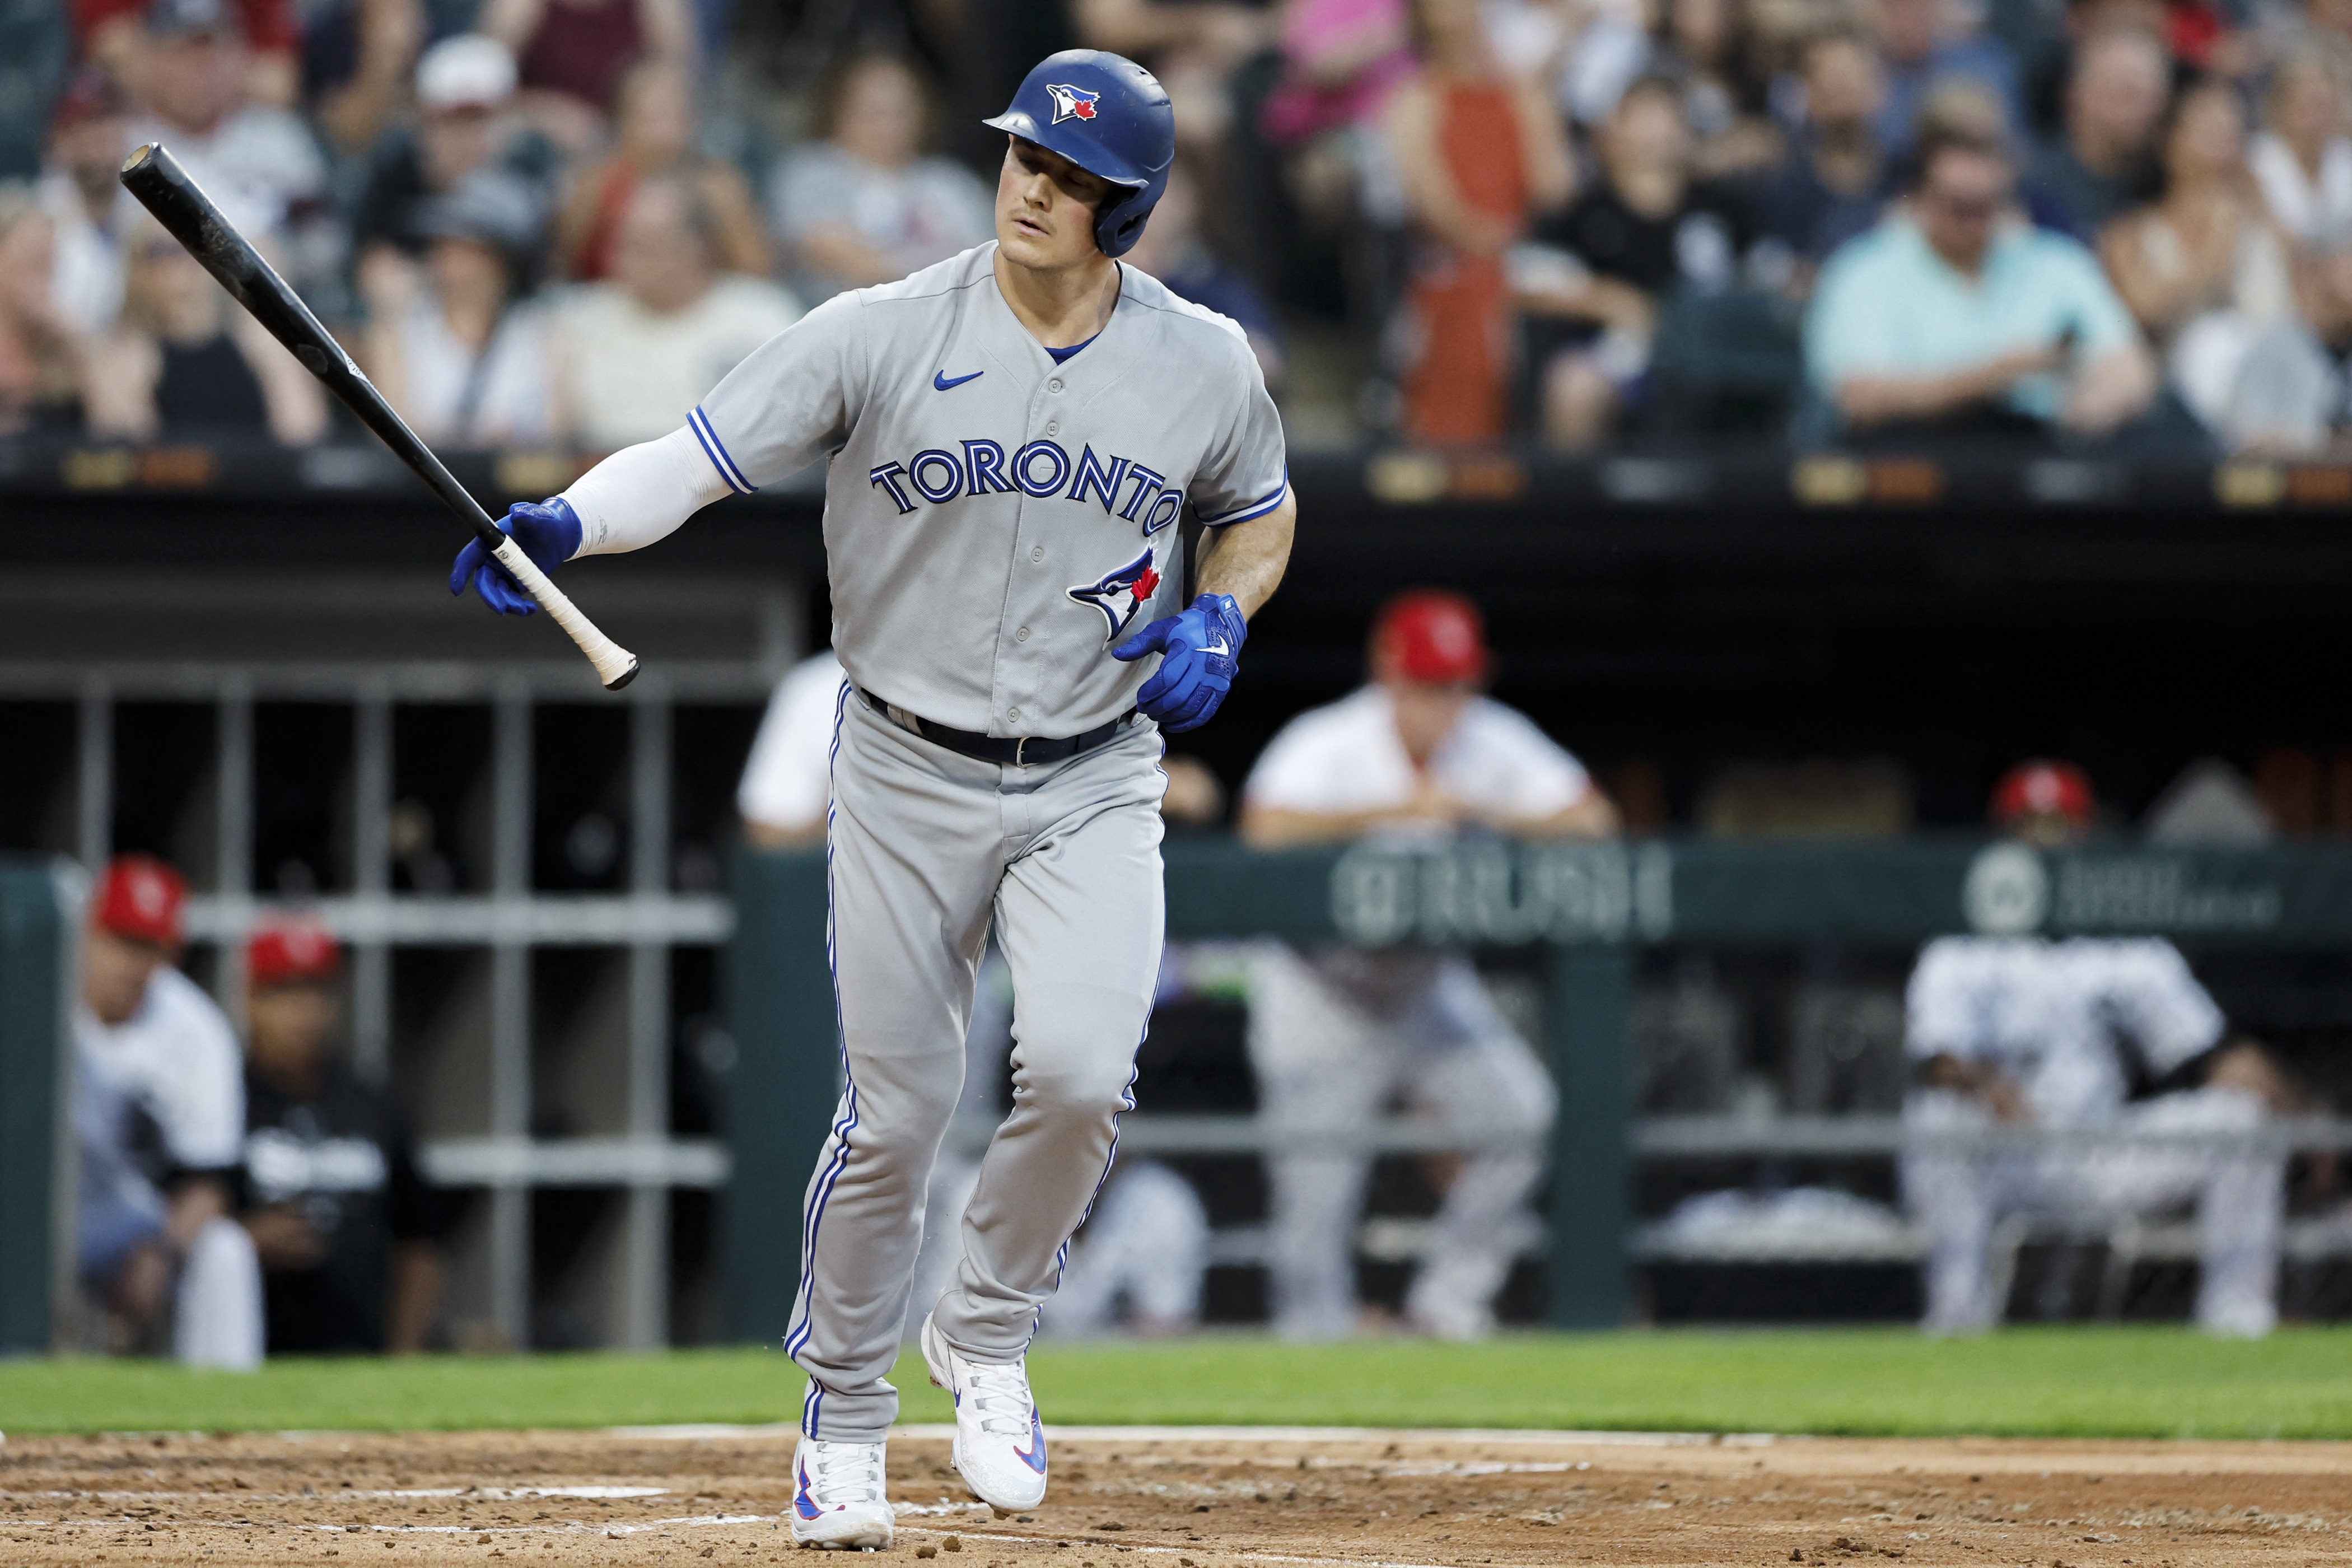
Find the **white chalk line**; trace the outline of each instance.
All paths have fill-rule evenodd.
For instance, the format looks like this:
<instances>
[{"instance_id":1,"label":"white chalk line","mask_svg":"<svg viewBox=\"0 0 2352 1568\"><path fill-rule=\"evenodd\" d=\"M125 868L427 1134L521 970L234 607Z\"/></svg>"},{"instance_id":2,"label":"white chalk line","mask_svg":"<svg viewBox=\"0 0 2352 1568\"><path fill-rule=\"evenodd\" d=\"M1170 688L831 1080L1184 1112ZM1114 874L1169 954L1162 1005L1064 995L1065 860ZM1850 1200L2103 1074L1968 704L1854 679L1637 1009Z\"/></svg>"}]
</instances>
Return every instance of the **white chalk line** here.
<instances>
[{"instance_id":1,"label":"white chalk line","mask_svg":"<svg viewBox=\"0 0 2352 1568\"><path fill-rule=\"evenodd\" d=\"M1103 1443L1150 1442L1217 1443L1327 1443L1379 1442L1523 1444L1554 1446L1654 1447L1762 1447L1778 1441L1775 1434L1588 1430L1217 1426L1066 1426L1048 1422L1045 1428L1049 1441ZM801 1431L796 1422L759 1424L703 1423L610 1427L605 1435L622 1440L690 1441L798 1438ZM911 1423L892 1427L891 1437L917 1440L951 1440L956 1430L950 1423Z\"/></svg>"},{"instance_id":2,"label":"white chalk line","mask_svg":"<svg viewBox=\"0 0 2352 1568\"><path fill-rule=\"evenodd\" d=\"M1183 1546L1129 1545L1108 1541L1095 1535L1071 1539L1071 1547L1088 1546L1106 1551L1146 1554L1179 1555L1200 1552L1205 1554L1242 1556L1255 1562L1313 1564L1347 1564L1353 1568L1460 1568L1460 1564L1447 1564L1402 1560L1284 1554L1238 1547L1214 1546L1205 1541L1190 1542ZM981 1531L949 1531L906 1527L904 1533L931 1535L959 1534L973 1540L1038 1544L1047 1540L1063 1540L1060 1536L1039 1537Z\"/></svg>"}]
</instances>

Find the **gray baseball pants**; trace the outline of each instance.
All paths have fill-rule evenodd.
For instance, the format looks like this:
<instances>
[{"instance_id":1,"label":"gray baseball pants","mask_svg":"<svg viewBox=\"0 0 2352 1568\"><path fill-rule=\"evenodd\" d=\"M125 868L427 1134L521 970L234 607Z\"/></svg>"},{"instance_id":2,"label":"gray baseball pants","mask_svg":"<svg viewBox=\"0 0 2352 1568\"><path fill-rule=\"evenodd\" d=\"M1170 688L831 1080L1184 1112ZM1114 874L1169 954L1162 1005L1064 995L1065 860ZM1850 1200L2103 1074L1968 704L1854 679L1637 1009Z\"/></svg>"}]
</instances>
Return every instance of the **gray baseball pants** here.
<instances>
[{"instance_id":1,"label":"gray baseball pants","mask_svg":"<svg viewBox=\"0 0 2352 1568\"><path fill-rule=\"evenodd\" d=\"M1135 720L1102 747L1056 763L1013 767L970 759L903 730L846 690L835 728L829 831L830 946L847 1082L805 1198L801 1286L785 1348L809 1375L803 1430L825 1441L881 1442L898 1408L887 1376L905 1339L931 1167L961 1094L976 972L992 919L1013 982L1013 1106L988 1149L962 1222L962 1258L951 1286L930 1310L949 1344L975 1360L1007 1363L1024 1354L1066 1250L1108 1168L1154 992L1163 934L1161 736L1150 722Z\"/></svg>"},{"instance_id":2,"label":"gray baseball pants","mask_svg":"<svg viewBox=\"0 0 2352 1568\"><path fill-rule=\"evenodd\" d=\"M2287 1163L2281 1154L2154 1141L2140 1146L2016 1151L1921 1150L1903 1156L1903 1187L1927 1249L1924 1264L1927 1306L1923 1327L1938 1333L1978 1333L1998 1326L2007 1305L1991 1258L1996 1222L2010 1215L2105 1222L2195 1202L2201 1263L2195 1318L2206 1331L2232 1337L2260 1337L2274 1327ZM2165 1094L2118 1109L2108 1127L2156 1134L2253 1134L2267 1119L2262 1101L2240 1089L2210 1087ZM1994 1119L1983 1103L1953 1091L1926 1089L1910 1095L1904 1110L1906 1129L1935 1131L1989 1129Z\"/></svg>"}]
</instances>

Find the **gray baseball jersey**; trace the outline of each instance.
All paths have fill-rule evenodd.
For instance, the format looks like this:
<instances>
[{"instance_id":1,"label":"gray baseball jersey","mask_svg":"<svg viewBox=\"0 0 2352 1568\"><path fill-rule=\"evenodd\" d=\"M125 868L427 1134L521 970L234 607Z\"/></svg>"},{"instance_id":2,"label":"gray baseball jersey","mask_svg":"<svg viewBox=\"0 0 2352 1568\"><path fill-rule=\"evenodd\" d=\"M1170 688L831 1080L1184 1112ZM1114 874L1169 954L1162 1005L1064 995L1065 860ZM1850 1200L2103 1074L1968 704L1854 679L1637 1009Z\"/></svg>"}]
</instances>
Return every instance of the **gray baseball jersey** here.
<instances>
[{"instance_id":1,"label":"gray baseball jersey","mask_svg":"<svg viewBox=\"0 0 2352 1568\"><path fill-rule=\"evenodd\" d=\"M994 282L992 241L896 283L840 295L772 339L730 373L690 416L692 429L730 486L745 493L827 457L825 524L835 651L855 683L929 721L997 736L1078 734L1124 712L1157 661L1115 661L1108 648L1150 619L1181 607L1177 521L1186 505L1210 527L1271 513L1288 494L1280 422L1241 330L1126 265L1111 321L1082 351L1059 363L1015 318Z\"/></svg>"}]
</instances>

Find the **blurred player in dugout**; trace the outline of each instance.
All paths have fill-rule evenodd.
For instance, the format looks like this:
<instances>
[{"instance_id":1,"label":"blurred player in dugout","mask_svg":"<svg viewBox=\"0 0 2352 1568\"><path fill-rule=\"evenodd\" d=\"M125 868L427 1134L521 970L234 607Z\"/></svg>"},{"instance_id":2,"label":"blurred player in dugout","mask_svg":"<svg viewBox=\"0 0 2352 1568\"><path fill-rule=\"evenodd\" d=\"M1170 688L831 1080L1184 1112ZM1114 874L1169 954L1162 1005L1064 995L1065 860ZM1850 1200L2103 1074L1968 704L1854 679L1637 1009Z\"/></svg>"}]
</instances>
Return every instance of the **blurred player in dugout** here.
<instances>
[{"instance_id":1,"label":"blurred player in dugout","mask_svg":"<svg viewBox=\"0 0 2352 1568\"><path fill-rule=\"evenodd\" d=\"M2158 939L1945 937L1925 946L1908 984L1906 1043L1918 1079L1904 1108L1906 1129L1920 1136L1902 1162L1906 1196L1925 1241L1926 1329L1947 1334L1990 1330L2004 1312L1989 1261L1995 1225L2010 1215L2037 1215L2073 1225L2147 1215L2193 1203L2201 1242L2197 1321L2209 1333L2255 1337L2273 1328L2286 1178L2284 1154L2228 1145L2297 1103L2286 1076L2259 1044L2231 1035L2222 1014L2170 942ZM2088 777L2068 763L2037 761L2017 766L1998 784L1990 814L2000 831L2039 848L2063 848L2088 834L2096 810ZM2150 1134L2156 1141L2135 1146L1936 1144L2006 1126Z\"/></svg>"},{"instance_id":2,"label":"blurred player in dugout","mask_svg":"<svg viewBox=\"0 0 2352 1568\"><path fill-rule=\"evenodd\" d=\"M86 1299L100 1310L92 1321L94 1348L172 1354L183 1361L216 1367L250 1368L263 1352L262 1292L254 1246L231 1215L245 1126L245 1098L233 1028L216 1004L174 965L184 945L184 880L167 865L135 854L112 860L95 889L82 953L82 986L74 1013L74 1120L79 1156L78 1270Z\"/></svg>"},{"instance_id":3,"label":"blurred player in dugout","mask_svg":"<svg viewBox=\"0 0 2352 1568\"><path fill-rule=\"evenodd\" d=\"M1304 951L1276 944L1266 948L1253 980L1248 1042L1265 1116L1283 1126L1356 1130L1400 1097L1463 1138L1467 1152L1450 1174L1432 1247L1406 1297L1407 1325L1433 1336L1472 1339L1493 1328L1492 1303L1532 1222L1525 1205L1543 1167L1538 1146L1555 1112L1556 1090L1542 1060L1499 1013L1465 952L1411 947L1369 952L1336 945ZM1482 832L1524 838L1607 837L1618 832L1619 816L1579 762L1525 717L1481 694L1492 665L1478 610L1460 595L1422 589L1390 602L1370 638L1370 681L1341 701L1298 715L1270 743L1244 784L1240 826L1245 841L1263 847L1373 837L1423 845ZM1297 1338L1337 1337L1357 1329L1351 1242L1371 1161L1367 1153L1321 1151L1269 1157L1274 1310L1277 1331ZM1489 1138L1508 1146L1482 1152Z\"/></svg>"},{"instance_id":4,"label":"blurred player in dugout","mask_svg":"<svg viewBox=\"0 0 2352 1568\"><path fill-rule=\"evenodd\" d=\"M1206 1211L1185 1178L1158 1163L1121 1155L1071 1249L1055 1297L1041 1314L1041 1332L1071 1335L1100 1333L1119 1327L1150 1336L1182 1332L1197 1323L1209 1237ZM825 844L832 742L845 672L829 648L789 670L772 697L740 779L737 804L748 842L765 848L814 848ZM967 1037L965 1079L955 1119L998 1121L1012 1043L1012 990L1010 971L992 942L980 972ZM924 1238L915 1271L909 1321L916 1324L953 1280L961 1235L958 1220L971 1198L980 1173L977 1160L950 1147L936 1161L926 1201ZM1171 825L1200 826L1215 822L1223 813L1223 792L1212 773L1197 761L1179 757L1162 763L1170 780L1161 810ZM1171 943L1163 956L1160 1001L1181 988L1182 950Z\"/></svg>"},{"instance_id":5,"label":"blurred player in dugout","mask_svg":"<svg viewBox=\"0 0 2352 1568\"><path fill-rule=\"evenodd\" d=\"M341 1016L339 946L320 924L298 917L275 917L257 927L247 946L248 1032L243 1160L250 1205L242 1218L262 1265L269 1353L407 1352L424 1348L442 1286L443 1205L417 1171L405 1122L390 1096L360 1079L331 1048Z\"/></svg>"}]
</instances>

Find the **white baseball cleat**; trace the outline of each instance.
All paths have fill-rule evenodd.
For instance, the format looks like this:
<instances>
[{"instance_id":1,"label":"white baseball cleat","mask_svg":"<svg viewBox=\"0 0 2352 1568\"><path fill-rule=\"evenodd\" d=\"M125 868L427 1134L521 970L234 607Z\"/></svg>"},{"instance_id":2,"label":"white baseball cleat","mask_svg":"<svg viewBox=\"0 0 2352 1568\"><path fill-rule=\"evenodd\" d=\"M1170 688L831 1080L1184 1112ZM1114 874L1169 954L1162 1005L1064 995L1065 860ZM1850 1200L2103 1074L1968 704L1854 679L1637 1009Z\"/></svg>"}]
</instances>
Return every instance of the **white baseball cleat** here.
<instances>
[{"instance_id":1,"label":"white baseball cleat","mask_svg":"<svg viewBox=\"0 0 2352 1568\"><path fill-rule=\"evenodd\" d=\"M827 1549L884 1550L893 1545L895 1512L887 1496L886 1444L821 1441L802 1436L796 1449L793 1465L793 1489L790 1515L793 1538L797 1546Z\"/></svg>"},{"instance_id":2,"label":"white baseball cleat","mask_svg":"<svg viewBox=\"0 0 2352 1568\"><path fill-rule=\"evenodd\" d=\"M925 1318L919 1343L933 1383L950 1392L956 1405L956 1430L951 1461L975 1496L994 1508L1013 1512L1034 1507L1043 1500L1047 1485L1047 1451L1037 1410L1025 1375L1025 1361L1010 1363L980 1363L961 1355L946 1343L931 1318Z\"/></svg>"}]
</instances>

